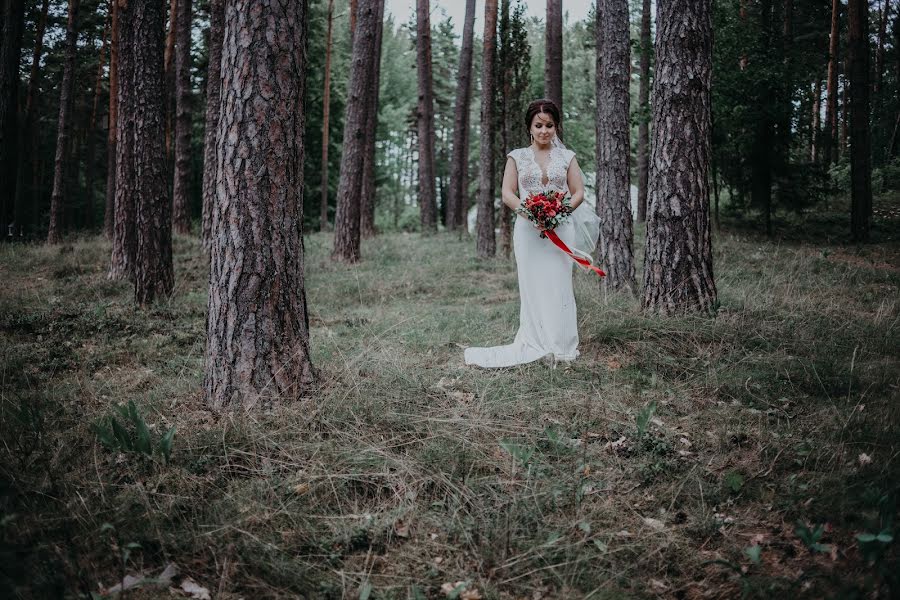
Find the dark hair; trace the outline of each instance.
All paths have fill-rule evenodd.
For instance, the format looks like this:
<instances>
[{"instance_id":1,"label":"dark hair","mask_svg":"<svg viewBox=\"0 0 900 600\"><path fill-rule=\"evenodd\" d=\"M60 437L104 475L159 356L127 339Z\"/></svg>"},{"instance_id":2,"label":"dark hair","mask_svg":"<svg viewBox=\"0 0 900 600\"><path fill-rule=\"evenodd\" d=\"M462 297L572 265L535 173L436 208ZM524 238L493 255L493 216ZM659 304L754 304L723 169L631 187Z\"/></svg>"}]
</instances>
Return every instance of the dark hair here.
<instances>
[{"instance_id":1,"label":"dark hair","mask_svg":"<svg viewBox=\"0 0 900 600\"><path fill-rule=\"evenodd\" d=\"M525 119L526 133L530 135L530 129L534 116L540 113L546 113L551 116L561 138L562 131L561 116L559 108L552 100L544 98L531 102L526 110Z\"/></svg>"}]
</instances>

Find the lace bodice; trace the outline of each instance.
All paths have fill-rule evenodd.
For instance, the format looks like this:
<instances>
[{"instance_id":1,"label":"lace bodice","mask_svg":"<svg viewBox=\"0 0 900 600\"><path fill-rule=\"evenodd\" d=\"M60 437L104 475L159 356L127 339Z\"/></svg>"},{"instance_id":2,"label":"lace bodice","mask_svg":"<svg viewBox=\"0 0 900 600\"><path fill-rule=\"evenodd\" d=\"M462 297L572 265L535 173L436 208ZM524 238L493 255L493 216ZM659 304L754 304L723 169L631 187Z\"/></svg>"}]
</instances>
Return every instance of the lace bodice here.
<instances>
[{"instance_id":1,"label":"lace bodice","mask_svg":"<svg viewBox=\"0 0 900 600\"><path fill-rule=\"evenodd\" d=\"M552 146L547 161L547 184L543 185L543 175L532 148L528 147L516 149L507 154L515 160L518 175L519 198L525 199L529 194L538 192L544 189L554 189L569 193L567 182L568 167L576 153L570 150Z\"/></svg>"}]
</instances>

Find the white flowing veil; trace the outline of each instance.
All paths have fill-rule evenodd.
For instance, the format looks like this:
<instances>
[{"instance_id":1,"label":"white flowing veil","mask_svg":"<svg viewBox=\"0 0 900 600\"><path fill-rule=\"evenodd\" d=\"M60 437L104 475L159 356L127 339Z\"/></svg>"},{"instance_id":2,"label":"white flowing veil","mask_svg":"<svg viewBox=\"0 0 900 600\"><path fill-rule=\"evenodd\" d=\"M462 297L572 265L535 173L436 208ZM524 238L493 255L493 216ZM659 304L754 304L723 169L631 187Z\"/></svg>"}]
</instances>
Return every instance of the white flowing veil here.
<instances>
[{"instance_id":1,"label":"white flowing veil","mask_svg":"<svg viewBox=\"0 0 900 600\"><path fill-rule=\"evenodd\" d=\"M584 199L570 216L574 226L574 244L570 246L571 252L585 259L596 266L593 256L599 239L601 221L594 208ZM554 136L552 143L554 147L567 150L566 146L559 140L558 136ZM580 268L590 271L589 267L579 264ZM584 174L581 170L582 180L584 180Z\"/></svg>"}]
</instances>

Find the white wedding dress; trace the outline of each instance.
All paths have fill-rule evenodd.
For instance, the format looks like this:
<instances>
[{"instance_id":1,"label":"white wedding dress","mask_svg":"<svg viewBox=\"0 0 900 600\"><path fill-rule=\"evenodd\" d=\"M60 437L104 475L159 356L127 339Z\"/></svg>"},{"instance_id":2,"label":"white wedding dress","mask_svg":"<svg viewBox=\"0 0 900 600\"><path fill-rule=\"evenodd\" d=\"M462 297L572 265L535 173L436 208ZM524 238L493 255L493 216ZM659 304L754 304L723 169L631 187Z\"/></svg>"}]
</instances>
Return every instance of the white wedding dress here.
<instances>
[{"instance_id":1,"label":"white wedding dress","mask_svg":"<svg viewBox=\"0 0 900 600\"><path fill-rule=\"evenodd\" d=\"M527 218L516 215L513 233L513 244L517 268L520 299L520 325L512 344L490 347L471 347L464 350L465 364L489 368L506 367L528 363L545 357L552 362L575 360L579 354L579 339L572 269L575 262L548 239L540 237L540 233ZM531 147L516 149L508 154L515 162L518 173L518 189L520 201L547 188L568 192L567 175L575 153L556 142L550 149L546 173L542 172ZM555 230L561 240L577 254L592 254L599 234L599 220L590 205L583 201L569 218Z\"/></svg>"}]
</instances>

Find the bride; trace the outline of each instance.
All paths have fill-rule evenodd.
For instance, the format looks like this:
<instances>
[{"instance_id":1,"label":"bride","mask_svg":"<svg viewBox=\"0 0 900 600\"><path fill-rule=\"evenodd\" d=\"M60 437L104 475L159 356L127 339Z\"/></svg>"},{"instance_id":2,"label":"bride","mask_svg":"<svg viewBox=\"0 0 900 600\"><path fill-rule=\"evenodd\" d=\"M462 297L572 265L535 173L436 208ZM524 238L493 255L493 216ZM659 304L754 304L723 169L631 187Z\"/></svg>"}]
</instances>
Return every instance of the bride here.
<instances>
[{"instance_id":1,"label":"bride","mask_svg":"<svg viewBox=\"0 0 900 600\"><path fill-rule=\"evenodd\" d=\"M540 231L526 218L517 215L513 235L520 299L520 325L512 344L490 347L471 347L464 350L465 364L486 367L508 367L545 358L554 368L558 361L572 361L579 355L577 321L572 275L573 260L548 239L540 237ZM560 110L551 100L543 99L532 102L526 111L525 124L532 141L531 146L509 151L502 184L502 202L515 211L529 195L549 189L566 192L571 198L572 214L554 230L569 249L590 261L599 235L599 219L589 205L582 207L584 196L583 176L573 152L561 143L557 135L561 126Z\"/></svg>"}]
</instances>

